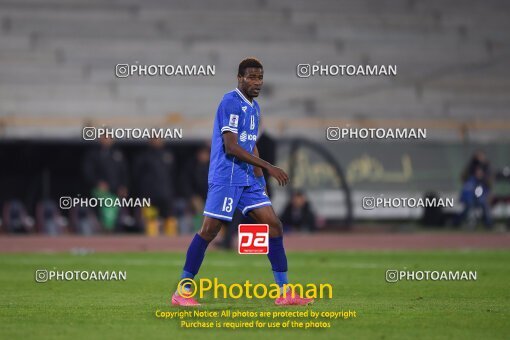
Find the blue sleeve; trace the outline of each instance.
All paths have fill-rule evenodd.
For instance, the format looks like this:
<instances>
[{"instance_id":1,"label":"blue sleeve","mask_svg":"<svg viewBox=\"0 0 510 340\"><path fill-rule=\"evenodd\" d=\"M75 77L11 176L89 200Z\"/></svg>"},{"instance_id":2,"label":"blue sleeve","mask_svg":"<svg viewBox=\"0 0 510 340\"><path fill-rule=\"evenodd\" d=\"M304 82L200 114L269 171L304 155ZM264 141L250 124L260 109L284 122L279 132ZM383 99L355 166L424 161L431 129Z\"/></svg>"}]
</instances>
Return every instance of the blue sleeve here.
<instances>
[{"instance_id":1,"label":"blue sleeve","mask_svg":"<svg viewBox=\"0 0 510 340\"><path fill-rule=\"evenodd\" d=\"M261 132L260 126L261 128L262 117L260 111L261 113L260 107L258 103L259 102L254 101L256 110L257 110L258 121L257 130L257 135L260 136Z\"/></svg>"},{"instance_id":2,"label":"blue sleeve","mask_svg":"<svg viewBox=\"0 0 510 340\"><path fill-rule=\"evenodd\" d=\"M238 127L240 119L240 108L239 103L233 100L223 100L220 104L218 111L218 118L220 130L222 134L227 131L232 132L238 134Z\"/></svg>"}]
</instances>

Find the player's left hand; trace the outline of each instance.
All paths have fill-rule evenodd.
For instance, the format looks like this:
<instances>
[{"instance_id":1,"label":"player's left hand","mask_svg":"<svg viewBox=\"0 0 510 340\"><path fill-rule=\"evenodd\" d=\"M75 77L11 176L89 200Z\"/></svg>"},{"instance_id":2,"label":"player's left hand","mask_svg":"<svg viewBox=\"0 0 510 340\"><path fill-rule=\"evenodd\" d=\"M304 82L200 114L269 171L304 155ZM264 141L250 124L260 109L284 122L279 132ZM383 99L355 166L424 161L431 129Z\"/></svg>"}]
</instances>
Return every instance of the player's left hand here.
<instances>
[{"instance_id":1,"label":"player's left hand","mask_svg":"<svg viewBox=\"0 0 510 340\"><path fill-rule=\"evenodd\" d=\"M280 168L275 166L271 166L268 170L269 175L275 178L280 186L284 186L288 184L289 180L289 177L285 171Z\"/></svg>"}]
</instances>

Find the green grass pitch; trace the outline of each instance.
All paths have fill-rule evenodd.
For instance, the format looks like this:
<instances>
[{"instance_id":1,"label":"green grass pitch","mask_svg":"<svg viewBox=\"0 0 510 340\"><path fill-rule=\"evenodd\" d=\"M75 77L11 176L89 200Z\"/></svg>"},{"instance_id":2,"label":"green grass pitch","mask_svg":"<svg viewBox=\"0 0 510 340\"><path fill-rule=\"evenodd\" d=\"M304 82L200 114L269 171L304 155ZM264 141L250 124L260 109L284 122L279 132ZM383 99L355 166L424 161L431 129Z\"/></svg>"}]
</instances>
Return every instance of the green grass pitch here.
<instances>
[{"instance_id":1,"label":"green grass pitch","mask_svg":"<svg viewBox=\"0 0 510 340\"><path fill-rule=\"evenodd\" d=\"M209 330L180 328L179 321L174 319L159 319L155 317L156 310L167 311L178 310L169 304L170 294L178 280L184 255L180 253L142 253L110 254L102 253L83 255L61 254L30 254L0 255L0 339L45 338L104 339L193 339L214 337L218 339L261 339L270 336L274 339L411 339L507 339L510 332L510 251L457 251L413 252L380 252L289 253L289 277L293 282L310 283L330 283L334 286L333 299L318 300L312 307L275 307L272 300L216 300L206 296L202 309L220 310L224 309L258 311L290 310L337 311L350 309L357 311L357 318L331 321L331 329L219 329ZM218 277L222 283L241 283L247 280L257 283L273 283L267 257L254 255L243 256L232 252L208 252L199 277ZM127 270L127 280L114 282L72 281L34 282L35 269L74 270ZM477 270L477 281L422 281L391 283L384 282L386 269L431 270Z\"/></svg>"}]
</instances>

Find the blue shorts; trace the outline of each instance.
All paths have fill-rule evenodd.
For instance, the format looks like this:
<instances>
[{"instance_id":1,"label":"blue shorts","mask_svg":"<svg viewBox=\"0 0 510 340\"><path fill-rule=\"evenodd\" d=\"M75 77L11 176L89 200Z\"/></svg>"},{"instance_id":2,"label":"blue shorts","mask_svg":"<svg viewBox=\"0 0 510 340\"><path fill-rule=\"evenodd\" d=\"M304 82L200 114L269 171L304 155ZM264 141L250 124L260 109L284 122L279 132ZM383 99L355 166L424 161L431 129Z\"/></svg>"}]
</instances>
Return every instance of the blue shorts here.
<instances>
[{"instance_id":1,"label":"blue shorts","mask_svg":"<svg viewBox=\"0 0 510 340\"><path fill-rule=\"evenodd\" d=\"M250 186L231 186L225 185L209 184L206 202L203 215L226 221L231 221L236 208L240 210L245 215L251 210L272 204L268 197L263 186L258 182Z\"/></svg>"}]
</instances>

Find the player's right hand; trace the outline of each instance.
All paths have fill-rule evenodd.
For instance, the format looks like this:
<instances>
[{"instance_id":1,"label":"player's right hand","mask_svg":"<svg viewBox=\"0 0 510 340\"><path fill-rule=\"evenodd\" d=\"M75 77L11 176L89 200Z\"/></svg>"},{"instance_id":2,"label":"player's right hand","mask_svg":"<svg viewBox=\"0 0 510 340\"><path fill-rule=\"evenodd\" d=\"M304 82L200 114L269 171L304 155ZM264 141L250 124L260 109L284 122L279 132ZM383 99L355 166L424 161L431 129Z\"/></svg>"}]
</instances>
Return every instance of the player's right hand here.
<instances>
[{"instance_id":1,"label":"player's right hand","mask_svg":"<svg viewBox=\"0 0 510 340\"><path fill-rule=\"evenodd\" d=\"M289 181L289 177L285 171L280 168L275 166L271 166L268 170L269 175L275 178L280 186L285 186Z\"/></svg>"}]
</instances>

